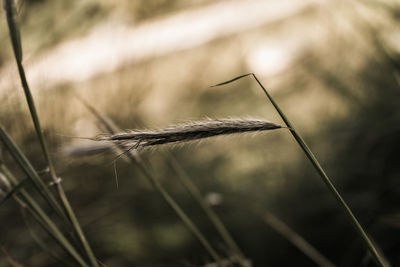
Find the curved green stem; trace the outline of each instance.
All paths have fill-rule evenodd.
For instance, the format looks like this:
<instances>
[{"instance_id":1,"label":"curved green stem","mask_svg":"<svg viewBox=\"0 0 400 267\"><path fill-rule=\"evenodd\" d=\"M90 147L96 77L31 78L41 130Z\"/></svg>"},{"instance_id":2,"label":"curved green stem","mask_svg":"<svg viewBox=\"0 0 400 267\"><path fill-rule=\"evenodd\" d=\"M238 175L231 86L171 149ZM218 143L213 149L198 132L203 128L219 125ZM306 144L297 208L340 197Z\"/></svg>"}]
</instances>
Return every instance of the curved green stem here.
<instances>
[{"instance_id":1,"label":"curved green stem","mask_svg":"<svg viewBox=\"0 0 400 267\"><path fill-rule=\"evenodd\" d=\"M303 139L300 135L295 129L292 124L269 93L262 84L254 73L246 73L248 74L241 75L230 80L214 85L215 86L220 86L225 85L240 79L248 76L252 76L256 81L283 120L293 136L318 173L323 181L334 196L354 227L359 235L360 236L371 253L376 262L379 266L384 267L387 265L383 257L384 256L379 255L377 248L368 236L363 228L351 210L329 178L320 164L312 152L308 147Z\"/></svg>"},{"instance_id":2,"label":"curved green stem","mask_svg":"<svg viewBox=\"0 0 400 267\"><path fill-rule=\"evenodd\" d=\"M252 75L267 97L279 114L284 122L288 127L291 133L301 148L316 170L328 188L332 193L339 204L362 239L370 251L376 262L380 266L384 267L386 264L384 260L371 240L347 204L331 181L330 179L312 152L307 145L304 140L296 130L275 101L262 84L258 79L255 74L252 73Z\"/></svg>"}]
</instances>

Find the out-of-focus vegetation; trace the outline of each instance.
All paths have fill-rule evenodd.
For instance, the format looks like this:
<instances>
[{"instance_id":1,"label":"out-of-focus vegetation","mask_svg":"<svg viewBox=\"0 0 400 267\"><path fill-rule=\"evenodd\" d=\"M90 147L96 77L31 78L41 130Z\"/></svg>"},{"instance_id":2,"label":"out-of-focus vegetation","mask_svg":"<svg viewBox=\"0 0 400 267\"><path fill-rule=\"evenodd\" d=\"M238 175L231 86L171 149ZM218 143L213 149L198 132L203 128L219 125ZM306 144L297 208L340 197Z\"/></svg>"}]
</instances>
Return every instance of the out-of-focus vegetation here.
<instances>
[{"instance_id":1,"label":"out-of-focus vegetation","mask_svg":"<svg viewBox=\"0 0 400 267\"><path fill-rule=\"evenodd\" d=\"M105 132L93 116L77 99L78 94L111 119L122 129L160 128L179 121L208 117L261 117L280 123L279 117L252 79L243 79L224 87L212 88L208 86L247 72L256 72L300 131L368 232L394 267L400 265L399 168L397 153L400 146L400 123L399 22L400 7L393 1L341 1L334 3L310 1L310 5L280 19L208 40L200 44L149 56L142 60L129 60L111 72L105 72L83 81L46 84L46 80L55 79L42 73L33 90L39 113L58 173L63 178L63 185L97 257L107 266L154 266L201 265L211 261L206 252L137 170L120 160L116 163L119 185L116 189L113 161L116 155L105 154L78 158L67 157L63 152L67 147L86 145L68 136L92 136ZM168 146L142 153L146 161L171 194L223 255L227 249L206 217L184 189L172 170L165 152L172 153L205 197L210 201L245 254L257 266L308 266L314 263L289 242L273 230L263 219L262 212L272 212L338 266L374 266L365 248L342 212L288 132L277 131L265 134L221 137L179 147ZM207 7L225 4L230 1L25 1L19 2L20 26L28 80L30 76L29 67L51 55L61 45L72 40L82 40L102 25L117 21L133 28L183 14L189 10L199 10L204 17L210 16ZM32 238L16 203L10 200L0 207L0 245L13 258L26 266L60 266ZM0 121L39 171L45 167L18 80L14 80L1 94ZM3 71L14 65L4 15L1 15L0 32L0 78L11 78L15 69ZM6 163L18 173L18 168L2 148ZM51 240L32 222L33 230L52 245ZM0 267L8 264L7 257L0 256ZM166 44L172 33L162 32ZM75 57L83 57L77 47Z\"/></svg>"}]
</instances>

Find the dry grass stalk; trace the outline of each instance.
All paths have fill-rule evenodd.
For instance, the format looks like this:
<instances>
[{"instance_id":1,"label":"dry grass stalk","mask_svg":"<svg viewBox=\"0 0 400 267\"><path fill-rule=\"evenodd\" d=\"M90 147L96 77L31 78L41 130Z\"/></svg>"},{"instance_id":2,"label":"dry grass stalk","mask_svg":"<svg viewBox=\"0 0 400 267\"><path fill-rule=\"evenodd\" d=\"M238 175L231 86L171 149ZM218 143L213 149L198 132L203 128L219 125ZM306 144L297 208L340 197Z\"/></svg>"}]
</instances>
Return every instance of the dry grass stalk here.
<instances>
[{"instance_id":1,"label":"dry grass stalk","mask_svg":"<svg viewBox=\"0 0 400 267\"><path fill-rule=\"evenodd\" d=\"M153 146L172 143L179 143L198 140L215 136L251 132L257 132L282 128L283 127L279 125L266 120L258 119L216 119L218 120L206 119L208 120L197 121L193 121L180 125L176 125L155 131L132 131L108 135L101 135L94 138L92 140L101 141L111 141L128 148L135 148L140 149Z\"/></svg>"}]
</instances>

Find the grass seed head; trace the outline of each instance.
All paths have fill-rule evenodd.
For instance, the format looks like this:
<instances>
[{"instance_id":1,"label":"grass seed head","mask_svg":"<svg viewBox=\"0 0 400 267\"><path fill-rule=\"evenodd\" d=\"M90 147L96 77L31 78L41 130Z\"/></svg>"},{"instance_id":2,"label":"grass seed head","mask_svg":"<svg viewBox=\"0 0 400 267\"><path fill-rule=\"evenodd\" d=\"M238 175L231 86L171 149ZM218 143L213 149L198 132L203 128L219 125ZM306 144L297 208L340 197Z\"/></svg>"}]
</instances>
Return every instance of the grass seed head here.
<instances>
[{"instance_id":1,"label":"grass seed head","mask_svg":"<svg viewBox=\"0 0 400 267\"><path fill-rule=\"evenodd\" d=\"M178 125L174 125L163 129L152 131L131 131L108 135L101 135L94 138L92 140L101 141L110 141L127 148L132 148L141 149L166 144L177 144L192 141L198 141L207 138L221 135L236 134L241 134L251 132L258 132L282 128L283 127L279 125L266 120L258 119L206 119L208 120L194 121L190 121L186 123Z\"/></svg>"}]
</instances>

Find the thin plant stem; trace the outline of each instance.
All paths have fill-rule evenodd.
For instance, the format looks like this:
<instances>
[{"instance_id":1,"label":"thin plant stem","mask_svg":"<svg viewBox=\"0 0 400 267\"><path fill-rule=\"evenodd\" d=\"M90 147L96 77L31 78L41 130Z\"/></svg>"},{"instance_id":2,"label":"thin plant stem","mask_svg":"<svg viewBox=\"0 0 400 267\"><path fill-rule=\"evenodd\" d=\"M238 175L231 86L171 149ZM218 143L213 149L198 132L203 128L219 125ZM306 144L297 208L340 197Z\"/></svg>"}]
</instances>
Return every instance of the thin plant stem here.
<instances>
[{"instance_id":1,"label":"thin plant stem","mask_svg":"<svg viewBox=\"0 0 400 267\"><path fill-rule=\"evenodd\" d=\"M0 249L3 253L7 260L10 266L15 267L24 267L24 266L15 260L2 245L0 245Z\"/></svg>"},{"instance_id":2,"label":"thin plant stem","mask_svg":"<svg viewBox=\"0 0 400 267\"><path fill-rule=\"evenodd\" d=\"M305 154L319 174L323 181L334 196L343 210L370 251L376 262L380 266L384 267L386 264L383 258L379 255L378 250L361 225L358 220L353 213L328 176L316 158L303 139L283 112L256 76L257 75L253 74L252 75L267 97L279 114L289 129L291 133Z\"/></svg>"},{"instance_id":3,"label":"thin plant stem","mask_svg":"<svg viewBox=\"0 0 400 267\"><path fill-rule=\"evenodd\" d=\"M36 220L54 239L80 266L85 267L90 266L85 262L81 256L61 232L54 223L32 197L23 189L21 189L17 192L23 197L21 198L15 194L13 195L19 203L29 211ZM3 163L0 163L0 170L10 181L14 186L18 185L18 181L12 173L8 169Z\"/></svg>"},{"instance_id":4,"label":"thin plant stem","mask_svg":"<svg viewBox=\"0 0 400 267\"><path fill-rule=\"evenodd\" d=\"M0 124L0 138L11 155L21 168L28 177L32 180L38 191L42 196L58 214L62 217L66 219L65 215L63 212L61 207L48 188L29 161L7 133Z\"/></svg>"},{"instance_id":5,"label":"thin plant stem","mask_svg":"<svg viewBox=\"0 0 400 267\"><path fill-rule=\"evenodd\" d=\"M22 45L19 30L14 18L15 12L12 0L5 0L4 4L10 35L12 45L17 65L22 85L29 108L36 132L38 136L43 153L49 169L50 176L57 189L58 195L65 211L75 231L83 246L92 266L98 267L98 263L90 246L81 228L74 212L67 198L63 188L56 174L55 169L49 154L46 143L37 113L34 102L26 77L22 62Z\"/></svg>"},{"instance_id":6,"label":"thin plant stem","mask_svg":"<svg viewBox=\"0 0 400 267\"><path fill-rule=\"evenodd\" d=\"M217 214L203 198L200 191L196 186L191 180L177 161L171 154L168 158L170 163L172 167L176 173L178 178L183 185L203 210L214 225L221 237L234 253L241 257L244 257L244 255L223 223Z\"/></svg>"},{"instance_id":7,"label":"thin plant stem","mask_svg":"<svg viewBox=\"0 0 400 267\"><path fill-rule=\"evenodd\" d=\"M371 253L377 264L382 267L386 267L386 263L383 257L379 255L378 250L361 225L347 204L331 181L318 161L312 152L306 144L304 140L300 135L295 129L292 124L269 93L262 84L254 73L247 73L249 74L242 75L225 82L220 83L214 86L219 86L224 85L245 77L249 76L253 76L253 77L281 117L284 122L299 145L318 173L323 181L334 196L354 227L361 238Z\"/></svg>"},{"instance_id":8,"label":"thin plant stem","mask_svg":"<svg viewBox=\"0 0 400 267\"><path fill-rule=\"evenodd\" d=\"M21 168L28 178L32 180L37 190L40 194L50 205L57 214L63 219L62 221L67 228L69 232L73 230L69 220L67 216L63 211L59 203L55 198L32 165L12 139L7 133L0 125L0 138L11 155ZM73 237L75 238L75 234Z\"/></svg>"},{"instance_id":9,"label":"thin plant stem","mask_svg":"<svg viewBox=\"0 0 400 267\"><path fill-rule=\"evenodd\" d=\"M272 214L273 213L266 212L263 217L265 222L295 246L313 261L320 267L336 267L333 263L323 255L308 242L301 236L284 223L284 222Z\"/></svg>"},{"instance_id":10,"label":"thin plant stem","mask_svg":"<svg viewBox=\"0 0 400 267\"><path fill-rule=\"evenodd\" d=\"M222 261L218 254L198 228L171 196L165 189L155 176L153 175L143 166L142 161L138 155L134 151L130 150L125 154L132 164L136 166L152 185L161 195L167 203L174 211L192 233L199 241L219 266L224 266ZM108 132L113 134L119 132L119 128L110 120L106 116L102 114L92 106L83 99L79 97L78 98L81 102L96 118L107 130ZM123 151L125 149L116 144L116 146L119 150Z\"/></svg>"},{"instance_id":11,"label":"thin plant stem","mask_svg":"<svg viewBox=\"0 0 400 267\"><path fill-rule=\"evenodd\" d=\"M129 154L128 155L132 162L136 164L137 166L146 177L162 196L165 200L190 230L197 238L215 261L221 266L222 264L220 257L198 228L180 207L164 188L158 180L152 175L140 164L134 159L134 157Z\"/></svg>"},{"instance_id":12,"label":"thin plant stem","mask_svg":"<svg viewBox=\"0 0 400 267\"><path fill-rule=\"evenodd\" d=\"M57 261L62 262L68 266L73 267L75 264L65 258L64 259L54 251L54 248L49 246L49 245L36 234L27 216L24 208L27 208L23 206L22 205L21 213L24 220L24 222L32 238L35 242L41 249L49 254L53 259Z\"/></svg>"}]
</instances>

